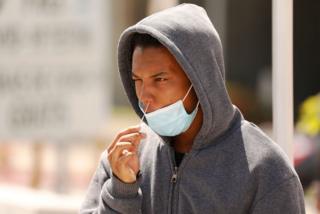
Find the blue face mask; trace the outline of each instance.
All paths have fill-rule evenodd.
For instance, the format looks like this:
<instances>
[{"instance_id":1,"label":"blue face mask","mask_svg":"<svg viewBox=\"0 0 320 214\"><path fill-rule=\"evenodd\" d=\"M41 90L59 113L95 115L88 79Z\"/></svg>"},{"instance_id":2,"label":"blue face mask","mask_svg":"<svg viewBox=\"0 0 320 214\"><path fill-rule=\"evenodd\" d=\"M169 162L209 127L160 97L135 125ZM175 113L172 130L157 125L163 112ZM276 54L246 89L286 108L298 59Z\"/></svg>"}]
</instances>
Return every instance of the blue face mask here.
<instances>
[{"instance_id":1,"label":"blue face mask","mask_svg":"<svg viewBox=\"0 0 320 214\"><path fill-rule=\"evenodd\" d=\"M191 85L184 98L170 105L165 107L149 113L145 113L139 101L139 106L141 110L142 110L150 128L158 134L162 136L176 136L186 131L190 126L194 119L198 111L199 101L192 113L188 114L184 107L183 102L189 93L193 85Z\"/></svg>"}]
</instances>

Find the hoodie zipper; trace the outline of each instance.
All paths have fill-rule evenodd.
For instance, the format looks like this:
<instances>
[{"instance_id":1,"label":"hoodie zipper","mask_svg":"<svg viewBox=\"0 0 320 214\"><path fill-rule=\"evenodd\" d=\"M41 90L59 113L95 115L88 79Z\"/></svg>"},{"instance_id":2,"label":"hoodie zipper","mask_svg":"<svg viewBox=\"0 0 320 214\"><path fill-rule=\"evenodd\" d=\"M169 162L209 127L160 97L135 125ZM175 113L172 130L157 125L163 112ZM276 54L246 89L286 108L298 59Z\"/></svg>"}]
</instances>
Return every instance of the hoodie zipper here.
<instances>
[{"instance_id":1,"label":"hoodie zipper","mask_svg":"<svg viewBox=\"0 0 320 214\"><path fill-rule=\"evenodd\" d=\"M173 183L173 186L176 182L177 178L178 167L176 166L175 165L173 174L171 178L171 183Z\"/></svg>"},{"instance_id":2,"label":"hoodie zipper","mask_svg":"<svg viewBox=\"0 0 320 214\"><path fill-rule=\"evenodd\" d=\"M175 159L174 149L172 147L169 151L169 158L173 167L172 166L173 173L170 180L171 188L170 194L169 197L169 204L168 213L172 213L170 214L176 213L177 205L178 201L177 200L177 195L176 190L178 183L177 184L179 175L178 174L180 165L181 167L185 161L186 157L188 154L186 153L179 166L179 168L177 165Z\"/></svg>"},{"instance_id":3,"label":"hoodie zipper","mask_svg":"<svg viewBox=\"0 0 320 214\"><path fill-rule=\"evenodd\" d=\"M171 163L173 167L173 173L170 180L171 186L171 188L169 200L170 207L169 208L168 213L172 213L171 214L175 212L175 192L178 175L178 171L179 167L177 165L175 160L175 156L173 148L171 148L169 154L170 155Z\"/></svg>"},{"instance_id":4,"label":"hoodie zipper","mask_svg":"<svg viewBox=\"0 0 320 214\"><path fill-rule=\"evenodd\" d=\"M176 186L178 175L178 168L175 164L173 171L173 173L171 179L171 196L169 197L170 199L170 206L169 213L176 213L174 212L175 208L175 192Z\"/></svg>"}]
</instances>

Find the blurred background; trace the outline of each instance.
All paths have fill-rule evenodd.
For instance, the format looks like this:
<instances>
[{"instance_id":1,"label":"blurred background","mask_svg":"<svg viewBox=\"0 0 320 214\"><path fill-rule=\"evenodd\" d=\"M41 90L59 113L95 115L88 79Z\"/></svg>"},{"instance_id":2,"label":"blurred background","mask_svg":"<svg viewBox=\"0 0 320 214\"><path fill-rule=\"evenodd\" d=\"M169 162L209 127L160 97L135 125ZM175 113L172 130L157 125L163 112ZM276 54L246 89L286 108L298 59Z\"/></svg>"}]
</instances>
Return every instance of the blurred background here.
<instances>
[{"instance_id":1,"label":"blurred background","mask_svg":"<svg viewBox=\"0 0 320 214\"><path fill-rule=\"evenodd\" d=\"M119 0L115 1L93 0L0 0L0 204L0 213L77 213L102 151L106 148L118 131L139 122L138 117L133 113L122 88L117 70L116 57L117 41L121 32L144 17L159 10L185 2L197 4L204 7L220 35L224 48L228 90L233 101L241 110L247 119L256 123L272 138L272 0L244 0L240 1L218 0L179 1L175 0ZM295 124L294 143L294 163L305 190L307 213L320 213L320 151L320 62L319 58L320 40L320 0L294 0L294 33L294 120Z\"/></svg>"}]
</instances>

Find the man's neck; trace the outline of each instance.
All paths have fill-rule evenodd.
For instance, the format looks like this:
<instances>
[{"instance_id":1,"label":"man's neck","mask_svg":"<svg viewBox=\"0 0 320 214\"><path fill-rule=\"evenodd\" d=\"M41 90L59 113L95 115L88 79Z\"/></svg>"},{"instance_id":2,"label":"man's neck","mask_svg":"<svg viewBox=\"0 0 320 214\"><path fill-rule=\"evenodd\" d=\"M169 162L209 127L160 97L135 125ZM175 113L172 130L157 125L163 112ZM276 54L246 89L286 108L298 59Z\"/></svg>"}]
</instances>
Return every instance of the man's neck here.
<instances>
[{"instance_id":1,"label":"man's neck","mask_svg":"<svg viewBox=\"0 0 320 214\"><path fill-rule=\"evenodd\" d=\"M176 152L185 153L189 152L191 149L195 138L198 133L199 132L202 125L203 117L202 109L199 106L199 109L195 118L191 125L187 131L177 136L173 137L173 145Z\"/></svg>"}]
</instances>

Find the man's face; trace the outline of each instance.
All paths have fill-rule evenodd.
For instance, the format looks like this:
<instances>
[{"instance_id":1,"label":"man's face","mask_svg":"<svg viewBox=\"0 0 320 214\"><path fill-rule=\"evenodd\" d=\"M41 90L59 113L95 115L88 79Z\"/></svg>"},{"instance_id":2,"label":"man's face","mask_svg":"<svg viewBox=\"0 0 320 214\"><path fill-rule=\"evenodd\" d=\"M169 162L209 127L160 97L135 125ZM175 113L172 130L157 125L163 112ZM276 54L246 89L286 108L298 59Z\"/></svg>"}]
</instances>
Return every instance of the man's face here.
<instances>
[{"instance_id":1,"label":"man's face","mask_svg":"<svg viewBox=\"0 0 320 214\"><path fill-rule=\"evenodd\" d=\"M191 83L180 66L170 52L164 47L147 47L145 48L138 46L134 49L132 61L132 77L135 83L136 94L140 101L144 106L148 106L145 112L149 113L169 105L183 99L191 85ZM184 101L184 106L188 113L192 112L196 106L198 100L193 89L192 89Z\"/></svg>"}]
</instances>

